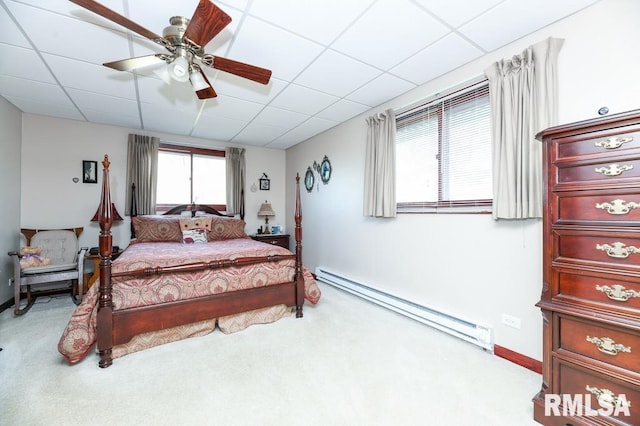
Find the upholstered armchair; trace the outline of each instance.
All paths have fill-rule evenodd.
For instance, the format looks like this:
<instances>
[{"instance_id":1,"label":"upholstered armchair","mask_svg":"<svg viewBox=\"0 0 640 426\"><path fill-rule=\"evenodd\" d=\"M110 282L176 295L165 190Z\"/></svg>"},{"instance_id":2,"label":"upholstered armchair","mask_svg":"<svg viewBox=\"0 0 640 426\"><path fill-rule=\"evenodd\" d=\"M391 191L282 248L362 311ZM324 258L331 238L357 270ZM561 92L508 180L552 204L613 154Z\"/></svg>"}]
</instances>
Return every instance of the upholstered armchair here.
<instances>
[{"instance_id":1,"label":"upholstered armchair","mask_svg":"<svg viewBox=\"0 0 640 426\"><path fill-rule=\"evenodd\" d=\"M78 237L83 231L83 227L70 229L41 230L33 229L21 229L23 240L26 244L20 252L9 252L13 262L14 272L14 315L21 315L27 312L32 306L36 299L31 291L31 286L40 286L46 284L71 280L72 286L77 284L77 292L75 296L71 293L75 303L78 304L82 297L83 280L84 268L83 270L84 257L88 247L79 248ZM26 288L27 305L20 309L22 288Z\"/></svg>"}]
</instances>

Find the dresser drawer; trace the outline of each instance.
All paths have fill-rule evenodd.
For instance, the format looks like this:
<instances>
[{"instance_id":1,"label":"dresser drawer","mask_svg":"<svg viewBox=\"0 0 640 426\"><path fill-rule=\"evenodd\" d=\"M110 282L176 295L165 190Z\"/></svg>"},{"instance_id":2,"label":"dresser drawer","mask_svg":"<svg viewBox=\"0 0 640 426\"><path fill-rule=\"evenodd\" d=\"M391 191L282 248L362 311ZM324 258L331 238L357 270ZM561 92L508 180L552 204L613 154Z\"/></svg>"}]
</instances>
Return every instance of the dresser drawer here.
<instances>
[{"instance_id":1,"label":"dresser drawer","mask_svg":"<svg viewBox=\"0 0 640 426\"><path fill-rule=\"evenodd\" d=\"M553 229L553 234L555 251L553 261L568 264L590 266L638 272L640 271L640 235L639 230L625 232L621 231L608 231L600 229L592 230L585 229L578 230Z\"/></svg>"},{"instance_id":2,"label":"dresser drawer","mask_svg":"<svg viewBox=\"0 0 640 426\"><path fill-rule=\"evenodd\" d=\"M624 157L612 159L600 159L597 161L585 161L566 163L556 163L557 170L556 175L557 181L555 189L562 190L568 187L607 188L619 187L624 185L628 186L640 183L640 156L636 155L631 157Z\"/></svg>"},{"instance_id":3,"label":"dresser drawer","mask_svg":"<svg viewBox=\"0 0 640 426\"><path fill-rule=\"evenodd\" d=\"M623 223L627 226L640 226L640 190L636 188L626 190L610 191L578 191L553 194L557 199L555 204L556 208L552 213L552 223L574 223L578 224L592 222L619 224Z\"/></svg>"},{"instance_id":4,"label":"dresser drawer","mask_svg":"<svg viewBox=\"0 0 640 426\"><path fill-rule=\"evenodd\" d=\"M581 275L556 271L556 277L558 284L558 294L554 297L567 301L583 301L592 304L596 304L603 308L628 314L640 315L640 278L633 278L622 276L618 277L612 274L592 275Z\"/></svg>"},{"instance_id":5,"label":"dresser drawer","mask_svg":"<svg viewBox=\"0 0 640 426\"><path fill-rule=\"evenodd\" d=\"M558 350L565 350L579 355L584 356L615 366L635 372L640 366L640 337L637 332L619 327L614 329L589 321L562 315L558 315Z\"/></svg>"},{"instance_id":6,"label":"dresser drawer","mask_svg":"<svg viewBox=\"0 0 640 426\"><path fill-rule=\"evenodd\" d=\"M586 133L569 137L554 139L555 147L554 160L572 158L593 155L616 155L622 153L627 153L640 148L640 130L632 129L628 127L622 127L593 133Z\"/></svg>"},{"instance_id":7,"label":"dresser drawer","mask_svg":"<svg viewBox=\"0 0 640 426\"><path fill-rule=\"evenodd\" d=\"M614 379L609 377L573 364L567 363L556 358L553 365L557 375L557 391L555 388L553 393L562 395L577 396L584 402L582 409L576 408L580 413L586 411L584 407L589 403L592 410L607 410L615 399L619 401L626 401L630 403L627 407L629 416L624 415L624 411L620 411L618 416L609 417L593 413L591 417L607 424L640 425L640 388L630 383Z\"/></svg>"}]
</instances>

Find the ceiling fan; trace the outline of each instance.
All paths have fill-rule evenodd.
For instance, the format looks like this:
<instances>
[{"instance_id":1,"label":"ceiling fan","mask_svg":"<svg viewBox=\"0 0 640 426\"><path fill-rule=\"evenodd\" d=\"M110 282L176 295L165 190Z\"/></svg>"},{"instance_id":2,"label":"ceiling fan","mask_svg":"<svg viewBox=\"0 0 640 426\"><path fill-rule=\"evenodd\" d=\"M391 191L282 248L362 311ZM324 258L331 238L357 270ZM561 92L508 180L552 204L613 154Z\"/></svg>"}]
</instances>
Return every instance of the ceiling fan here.
<instances>
[{"instance_id":1,"label":"ceiling fan","mask_svg":"<svg viewBox=\"0 0 640 426\"><path fill-rule=\"evenodd\" d=\"M170 25L163 30L163 36L158 35L99 3L93 0L70 0L70 1L120 25L166 48L169 53L161 53L137 57L105 63L103 65L119 71L131 71L142 68L166 64L168 73L171 79L182 82L190 81L198 99L215 98L217 95L196 59L203 65L239 76L265 85L269 82L272 72L267 69L209 54L204 52L204 46L227 26L233 20L224 11L208 0L200 0L191 19L180 16L170 17Z\"/></svg>"}]
</instances>

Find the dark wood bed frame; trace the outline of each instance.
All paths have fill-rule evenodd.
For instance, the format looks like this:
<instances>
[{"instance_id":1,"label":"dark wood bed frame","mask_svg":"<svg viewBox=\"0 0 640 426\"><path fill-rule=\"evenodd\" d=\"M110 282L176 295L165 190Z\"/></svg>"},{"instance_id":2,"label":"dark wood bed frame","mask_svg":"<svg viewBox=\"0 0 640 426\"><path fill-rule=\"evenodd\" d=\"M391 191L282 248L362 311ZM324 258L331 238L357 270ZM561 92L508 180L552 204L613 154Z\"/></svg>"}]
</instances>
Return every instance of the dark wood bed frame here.
<instances>
[{"instance_id":1,"label":"dark wood bed frame","mask_svg":"<svg viewBox=\"0 0 640 426\"><path fill-rule=\"evenodd\" d=\"M302 215L300 201L299 175L296 176L295 209L295 255L287 256L280 255L252 258L240 258L170 267L161 267L116 274L111 272L112 239L111 230L113 222L111 203L108 156L104 155L102 189L99 207L99 223L101 231L99 236L100 278L97 320L97 346L100 357L99 366L105 368L112 364L112 347L126 343L138 334L165 329L177 326L281 304L296 306L296 317L300 319L303 315L304 291L304 282L302 270ZM225 268L255 263L277 261L289 257L295 257L295 275L293 281L280 284L225 293L199 298L115 311L112 302L112 277L145 276L167 273Z\"/></svg>"}]
</instances>

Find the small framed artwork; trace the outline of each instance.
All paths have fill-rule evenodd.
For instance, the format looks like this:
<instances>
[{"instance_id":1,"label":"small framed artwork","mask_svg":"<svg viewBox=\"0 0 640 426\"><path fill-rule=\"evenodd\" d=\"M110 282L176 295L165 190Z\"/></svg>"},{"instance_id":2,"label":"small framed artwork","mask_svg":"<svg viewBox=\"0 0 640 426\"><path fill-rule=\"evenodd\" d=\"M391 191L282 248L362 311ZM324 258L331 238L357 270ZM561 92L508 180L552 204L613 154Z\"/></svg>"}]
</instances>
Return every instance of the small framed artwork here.
<instances>
[{"instance_id":1,"label":"small framed artwork","mask_svg":"<svg viewBox=\"0 0 640 426\"><path fill-rule=\"evenodd\" d=\"M97 184L97 161L93 161L83 160L83 183L92 183Z\"/></svg>"},{"instance_id":2,"label":"small framed artwork","mask_svg":"<svg viewBox=\"0 0 640 426\"><path fill-rule=\"evenodd\" d=\"M270 190L270 180L269 180L267 175L263 173L263 176L259 179L260 185L260 190Z\"/></svg>"}]
</instances>

